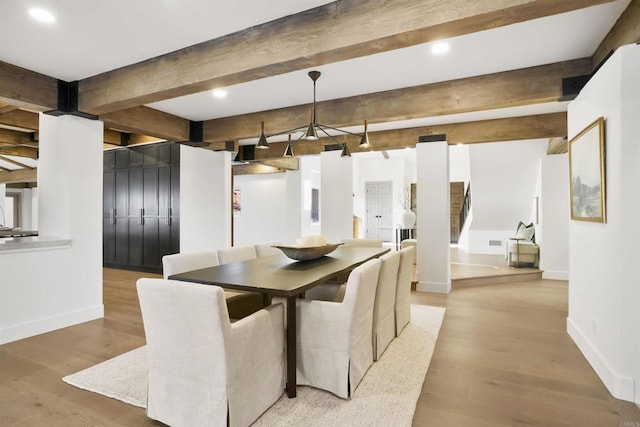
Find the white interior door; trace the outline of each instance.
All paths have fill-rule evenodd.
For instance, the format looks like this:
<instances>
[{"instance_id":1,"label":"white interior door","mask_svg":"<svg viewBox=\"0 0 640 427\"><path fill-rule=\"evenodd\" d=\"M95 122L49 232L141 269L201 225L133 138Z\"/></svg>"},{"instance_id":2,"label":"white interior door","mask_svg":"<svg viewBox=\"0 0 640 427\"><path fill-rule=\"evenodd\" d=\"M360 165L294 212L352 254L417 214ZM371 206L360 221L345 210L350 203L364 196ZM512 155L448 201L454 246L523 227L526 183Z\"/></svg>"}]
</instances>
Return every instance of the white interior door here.
<instances>
[{"instance_id":1,"label":"white interior door","mask_svg":"<svg viewBox=\"0 0 640 427\"><path fill-rule=\"evenodd\" d=\"M382 182L365 182L366 195L365 199L366 207L366 212L365 237L369 239L379 239L385 241L391 241L393 237L392 222L392 181L386 181Z\"/></svg>"}]
</instances>

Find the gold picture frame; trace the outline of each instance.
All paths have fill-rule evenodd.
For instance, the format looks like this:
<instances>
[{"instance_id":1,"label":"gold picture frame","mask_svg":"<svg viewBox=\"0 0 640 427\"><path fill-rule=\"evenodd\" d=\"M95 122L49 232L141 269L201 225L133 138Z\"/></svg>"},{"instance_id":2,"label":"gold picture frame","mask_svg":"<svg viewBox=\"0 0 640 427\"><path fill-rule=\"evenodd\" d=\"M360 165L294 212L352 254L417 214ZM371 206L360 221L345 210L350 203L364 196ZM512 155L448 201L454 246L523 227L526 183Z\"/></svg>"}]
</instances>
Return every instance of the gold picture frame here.
<instances>
[{"instance_id":1,"label":"gold picture frame","mask_svg":"<svg viewBox=\"0 0 640 427\"><path fill-rule=\"evenodd\" d=\"M605 125L604 117L600 117L569 141L570 191L570 199L571 219L576 220L606 223L605 147L604 125Z\"/></svg>"}]
</instances>

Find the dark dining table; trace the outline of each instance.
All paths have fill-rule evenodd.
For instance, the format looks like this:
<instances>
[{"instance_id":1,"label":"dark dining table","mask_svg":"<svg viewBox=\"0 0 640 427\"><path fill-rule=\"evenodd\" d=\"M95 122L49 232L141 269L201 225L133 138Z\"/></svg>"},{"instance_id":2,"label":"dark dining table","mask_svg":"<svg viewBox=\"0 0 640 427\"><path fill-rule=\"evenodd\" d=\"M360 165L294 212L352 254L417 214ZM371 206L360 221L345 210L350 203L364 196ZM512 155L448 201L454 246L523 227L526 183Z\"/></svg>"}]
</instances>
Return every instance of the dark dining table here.
<instances>
[{"instance_id":1,"label":"dark dining table","mask_svg":"<svg viewBox=\"0 0 640 427\"><path fill-rule=\"evenodd\" d=\"M315 286L348 272L358 266L389 251L385 248L357 247L349 247L341 246L331 253L313 260L297 261L288 258L283 254L274 255L181 273L170 276L169 279L199 283L207 285L216 285L226 289L256 292L263 294L266 303L274 296L286 298L286 312L287 328L286 332L287 348L287 395L291 398L296 397L296 329L297 325L295 300L308 290Z\"/></svg>"}]
</instances>

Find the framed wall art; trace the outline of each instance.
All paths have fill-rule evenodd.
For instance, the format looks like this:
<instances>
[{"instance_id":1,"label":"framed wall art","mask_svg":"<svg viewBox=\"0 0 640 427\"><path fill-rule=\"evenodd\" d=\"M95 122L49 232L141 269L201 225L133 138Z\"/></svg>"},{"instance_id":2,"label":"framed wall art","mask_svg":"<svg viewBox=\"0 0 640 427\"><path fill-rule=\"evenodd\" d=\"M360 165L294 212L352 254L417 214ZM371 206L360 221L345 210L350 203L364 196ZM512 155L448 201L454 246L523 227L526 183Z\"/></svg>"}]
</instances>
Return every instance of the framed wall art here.
<instances>
[{"instance_id":1,"label":"framed wall art","mask_svg":"<svg viewBox=\"0 0 640 427\"><path fill-rule=\"evenodd\" d=\"M604 117L600 117L569 141L571 219L605 223L606 219L605 151L604 125L605 125Z\"/></svg>"}]
</instances>

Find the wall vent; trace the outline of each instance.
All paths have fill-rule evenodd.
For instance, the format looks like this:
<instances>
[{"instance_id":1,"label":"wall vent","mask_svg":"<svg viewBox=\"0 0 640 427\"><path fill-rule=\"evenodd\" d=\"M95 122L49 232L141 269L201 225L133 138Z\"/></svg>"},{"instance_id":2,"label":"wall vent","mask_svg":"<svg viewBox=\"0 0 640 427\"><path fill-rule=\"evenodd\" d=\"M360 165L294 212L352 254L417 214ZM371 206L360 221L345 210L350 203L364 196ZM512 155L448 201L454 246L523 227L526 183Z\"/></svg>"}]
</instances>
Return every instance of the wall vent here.
<instances>
[{"instance_id":1,"label":"wall vent","mask_svg":"<svg viewBox=\"0 0 640 427\"><path fill-rule=\"evenodd\" d=\"M502 246L502 241L500 240L489 240L489 246Z\"/></svg>"}]
</instances>

